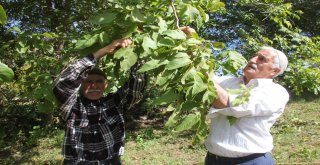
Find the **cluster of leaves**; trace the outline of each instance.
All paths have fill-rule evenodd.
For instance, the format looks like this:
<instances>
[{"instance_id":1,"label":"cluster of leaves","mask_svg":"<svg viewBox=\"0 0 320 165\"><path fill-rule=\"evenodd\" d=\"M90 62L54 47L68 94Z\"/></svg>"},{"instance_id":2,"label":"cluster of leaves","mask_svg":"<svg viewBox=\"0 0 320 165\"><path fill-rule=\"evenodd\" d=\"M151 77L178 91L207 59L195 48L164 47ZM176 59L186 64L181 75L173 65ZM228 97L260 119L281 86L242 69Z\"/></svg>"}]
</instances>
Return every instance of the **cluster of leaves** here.
<instances>
[{"instance_id":1,"label":"cluster of leaves","mask_svg":"<svg viewBox=\"0 0 320 165\"><path fill-rule=\"evenodd\" d=\"M165 126L176 132L180 132L191 129L198 130L194 140L197 142L201 141L207 132L207 127L205 121L205 116L208 108L216 96L212 78L216 69L217 64L212 57L212 47L221 48L222 44L212 43L199 37L195 32L189 39L184 32L176 28L177 18L184 25L194 25L198 30L208 19L207 11L212 12L224 6L222 2L205 0L199 1L176 1L173 8L170 1L163 2L154 0L148 3L142 2L136 4L124 3L114 0L112 6L104 12L95 15L89 19L89 22L95 25L94 31L86 34L81 39L77 40L75 48L81 50L84 54L95 50L116 38L127 37L131 37L135 44L128 48L122 48L115 53L113 57L102 60L101 65L108 73L110 81L116 80L115 84L123 82L125 73L138 61L145 61L138 72L146 72L150 78L150 85L159 88L160 91L159 96L152 101L152 105L169 105L168 111L173 111ZM238 69L236 63L233 68ZM241 54L233 54L233 57ZM177 11L177 17L174 16Z\"/></svg>"},{"instance_id":2,"label":"cluster of leaves","mask_svg":"<svg viewBox=\"0 0 320 165\"><path fill-rule=\"evenodd\" d=\"M138 62L144 63L138 71L148 73L150 80L150 88L159 88L158 97L153 100L152 105L169 106L167 111L172 114L166 125L168 129L180 132L189 129L198 130L194 141L201 141L207 132L205 120L206 112L216 94L213 86L212 77L220 64L212 58L212 48L219 51L224 47L223 43L205 40L194 33L192 38L188 38L185 33L178 29L177 25L190 25L199 30L209 18L208 13L217 11L225 5L218 0L212 1L207 0L193 1L178 0L174 1L154 0L130 0L114 0L98 4L86 2L81 5L70 1L66 1L60 4L47 3L43 1L36 2L30 1L29 7L32 3L48 7L39 14L47 13L46 19L31 19L39 13L38 9L30 7L24 8L23 4L16 2L6 2L10 15L20 21L15 21L18 26L11 24L10 28L2 34L8 42L3 42L1 50L7 54L1 58L6 59L14 67L17 79L10 87L16 95L15 99L21 100L23 104L36 106L37 113L52 113L55 107L54 98L51 92L54 78L65 65L78 58L94 51L119 38L130 37L134 42L131 47L118 50L113 56L108 56L100 61L100 67L106 71L112 91L126 80L126 74L132 65ZM227 53L229 58L225 60L227 66L235 72L243 61L237 61L242 56L236 52ZM28 21L32 24L40 24L45 25L38 28L28 27L24 24L18 25L21 20ZM20 15L14 9L21 9L32 16ZM66 20L60 22L54 18L65 18ZM220 56L219 60L224 58Z\"/></svg>"}]
</instances>

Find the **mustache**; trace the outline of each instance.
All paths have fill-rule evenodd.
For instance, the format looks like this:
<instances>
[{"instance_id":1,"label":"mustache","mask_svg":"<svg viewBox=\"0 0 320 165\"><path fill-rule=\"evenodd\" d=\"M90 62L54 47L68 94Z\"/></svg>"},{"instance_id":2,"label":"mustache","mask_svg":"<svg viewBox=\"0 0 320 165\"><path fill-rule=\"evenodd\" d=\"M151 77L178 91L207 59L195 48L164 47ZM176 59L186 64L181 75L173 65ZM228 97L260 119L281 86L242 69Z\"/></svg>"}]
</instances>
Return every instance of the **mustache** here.
<instances>
[{"instance_id":1,"label":"mustache","mask_svg":"<svg viewBox=\"0 0 320 165\"><path fill-rule=\"evenodd\" d=\"M102 93L102 90L96 89L92 89L87 91L89 93L97 92Z\"/></svg>"},{"instance_id":2,"label":"mustache","mask_svg":"<svg viewBox=\"0 0 320 165\"><path fill-rule=\"evenodd\" d=\"M257 64L253 63L249 63L248 62L247 67L251 67L252 68L257 69Z\"/></svg>"}]
</instances>

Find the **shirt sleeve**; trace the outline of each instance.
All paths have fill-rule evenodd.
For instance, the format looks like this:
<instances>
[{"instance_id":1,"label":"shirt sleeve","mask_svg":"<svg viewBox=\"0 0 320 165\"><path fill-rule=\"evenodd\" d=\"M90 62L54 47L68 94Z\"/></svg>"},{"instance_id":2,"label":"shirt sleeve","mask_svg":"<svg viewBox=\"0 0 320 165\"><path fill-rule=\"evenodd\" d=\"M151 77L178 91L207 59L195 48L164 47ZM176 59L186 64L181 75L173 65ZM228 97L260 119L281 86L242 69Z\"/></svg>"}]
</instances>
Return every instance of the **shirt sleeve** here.
<instances>
[{"instance_id":1,"label":"shirt sleeve","mask_svg":"<svg viewBox=\"0 0 320 165\"><path fill-rule=\"evenodd\" d=\"M143 91L146 85L146 74L142 73L138 73L137 70L139 69L139 65L137 64L131 68L129 79L115 94L114 96L116 100L116 101L119 105L121 103L124 107L120 109L125 110L130 109L135 105L140 102L143 98Z\"/></svg>"},{"instance_id":2,"label":"shirt sleeve","mask_svg":"<svg viewBox=\"0 0 320 165\"><path fill-rule=\"evenodd\" d=\"M60 109L62 110L63 114L63 118L67 118L69 114L72 107L76 101L77 95L82 81L86 76L84 72L93 68L97 62L95 58L91 54L71 64L64 69L62 71L58 77L56 79L54 83L53 93L60 105Z\"/></svg>"},{"instance_id":3,"label":"shirt sleeve","mask_svg":"<svg viewBox=\"0 0 320 165\"><path fill-rule=\"evenodd\" d=\"M216 109L215 111L219 113L220 114L228 116L233 116L239 118L239 117L252 116L263 116L270 115L274 113L278 112L282 113L285 107L285 106L289 99L289 95L285 89L282 87L277 85L270 88L262 88L260 87L252 89L251 94L247 103L242 104L238 106L234 106L233 107L232 102L236 97L235 95L229 95L229 102L230 107L223 109Z\"/></svg>"}]
</instances>

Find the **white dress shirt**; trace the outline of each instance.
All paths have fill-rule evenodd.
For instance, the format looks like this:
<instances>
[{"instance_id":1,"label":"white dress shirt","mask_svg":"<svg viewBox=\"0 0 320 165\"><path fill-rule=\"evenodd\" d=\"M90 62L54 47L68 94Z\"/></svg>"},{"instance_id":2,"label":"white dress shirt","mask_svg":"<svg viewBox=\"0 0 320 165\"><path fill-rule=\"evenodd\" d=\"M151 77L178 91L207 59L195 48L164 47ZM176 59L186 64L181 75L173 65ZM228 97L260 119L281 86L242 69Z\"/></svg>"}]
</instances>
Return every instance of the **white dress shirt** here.
<instances>
[{"instance_id":1,"label":"white dress shirt","mask_svg":"<svg viewBox=\"0 0 320 165\"><path fill-rule=\"evenodd\" d=\"M273 148L273 139L270 133L270 129L278 117L283 113L285 106L289 99L289 95L285 88L280 85L273 82L272 79L253 79L245 86L249 87L253 85L253 88L250 93L249 101L239 106L232 106L232 102L237 96L229 93L229 103L230 107L221 109L210 108L208 116L211 120L210 132L205 142L206 147L209 152L219 156L230 157L240 157L249 155L255 153L263 153L270 152ZM243 77L237 78L223 77L219 80L215 79L224 89L239 89L241 84L244 84ZM226 116L233 116L238 118L234 124L231 126Z\"/></svg>"}]
</instances>

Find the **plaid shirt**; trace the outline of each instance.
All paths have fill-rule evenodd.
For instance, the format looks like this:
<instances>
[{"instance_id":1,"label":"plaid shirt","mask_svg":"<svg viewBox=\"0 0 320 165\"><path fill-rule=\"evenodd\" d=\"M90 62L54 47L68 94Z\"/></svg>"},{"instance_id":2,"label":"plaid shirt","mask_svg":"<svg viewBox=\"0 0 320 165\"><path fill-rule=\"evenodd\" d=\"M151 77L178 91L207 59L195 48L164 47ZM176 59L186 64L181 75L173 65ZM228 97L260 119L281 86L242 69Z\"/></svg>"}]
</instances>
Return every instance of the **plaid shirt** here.
<instances>
[{"instance_id":1,"label":"plaid shirt","mask_svg":"<svg viewBox=\"0 0 320 165\"><path fill-rule=\"evenodd\" d=\"M79 91L81 83L86 77L86 71L87 71L94 67L97 62L92 55L88 55L72 64L62 71L62 72L56 80L53 91L55 96L60 103L60 109L63 118L67 123L63 147L63 155L65 159L75 161L75 163L80 163L88 162L92 163L112 158L119 155L119 151L123 144L125 133L123 113L137 103L142 99L142 91L145 86L145 75L140 75L136 74L136 71L131 71L130 77L127 83L115 92L109 94L96 101L91 101L80 95ZM137 70L137 67L133 67L133 70Z\"/></svg>"}]
</instances>

